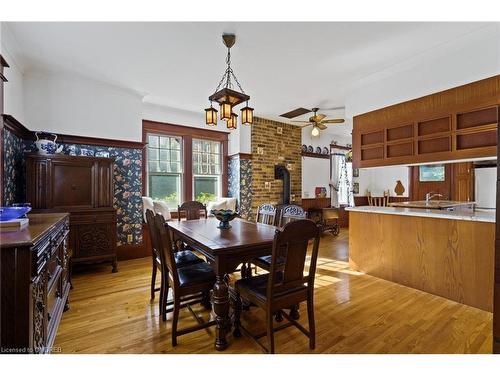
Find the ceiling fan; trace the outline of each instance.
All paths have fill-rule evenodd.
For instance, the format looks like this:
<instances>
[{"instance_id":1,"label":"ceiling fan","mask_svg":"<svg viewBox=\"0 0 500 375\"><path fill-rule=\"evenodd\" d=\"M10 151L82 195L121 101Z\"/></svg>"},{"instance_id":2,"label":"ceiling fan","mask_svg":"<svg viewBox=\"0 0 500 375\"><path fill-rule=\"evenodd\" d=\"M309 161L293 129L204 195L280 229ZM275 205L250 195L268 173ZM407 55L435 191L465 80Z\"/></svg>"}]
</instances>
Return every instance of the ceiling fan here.
<instances>
[{"instance_id":1,"label":"ceiling fan","mask_svg":"<svg viewBox=\"0 0 500 375\"><path fill-rule=\"evenodd\" d=\"M313 111L313 116L310 117L308 121L300 121L292 120L292 122L297 123L305 123L305 125L300 126L303 128L309 126L313 126L311 134L313 136L317 136L320 134L320 130L325 130L329 124L337 124L345 122L345 120L340 118L334 119L326 119L326 115L317 113L320 108L313 108L310 110L303 108L299 108L279 116L285 117L290 119ZM345 107L343 107L331 108L334 109L341 109Z\"/></svg>"}]
</instances>

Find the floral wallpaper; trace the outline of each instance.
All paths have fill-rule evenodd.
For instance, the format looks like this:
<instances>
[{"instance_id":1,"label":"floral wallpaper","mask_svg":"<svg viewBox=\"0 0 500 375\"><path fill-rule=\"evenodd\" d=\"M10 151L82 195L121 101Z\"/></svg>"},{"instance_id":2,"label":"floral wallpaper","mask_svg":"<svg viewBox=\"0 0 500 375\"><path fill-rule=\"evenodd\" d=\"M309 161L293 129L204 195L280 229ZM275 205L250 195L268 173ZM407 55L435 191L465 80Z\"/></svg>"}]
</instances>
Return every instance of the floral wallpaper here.
<instances>
[{"instance_id":1,"label":"floral wallpaper","mask_svg":"<svg viewBox=\"0 0 500 375\"><path fill-rule=\"evenodd\" d=\"M4 205L8 206L17 203L23 203L26 195L25 188L25 161L24 156L25 144L23 140L4 128L4 137L3 141L4 153L3 178L4 184L3 199Z\"/></svg>"},{"instance_id":2,"label":"floral wallpaper","mask_svg":"<svg viewBox=\"0 0 500 375\"><path fill-rule=\"evenodd\" d=\"M241 159L237 156L230 159L228 165L229 170L228 173L228 196L237 198L238 208L242 217L251 220L253 219L252 208L252 160Z\"/></svg>"}]
</instances>

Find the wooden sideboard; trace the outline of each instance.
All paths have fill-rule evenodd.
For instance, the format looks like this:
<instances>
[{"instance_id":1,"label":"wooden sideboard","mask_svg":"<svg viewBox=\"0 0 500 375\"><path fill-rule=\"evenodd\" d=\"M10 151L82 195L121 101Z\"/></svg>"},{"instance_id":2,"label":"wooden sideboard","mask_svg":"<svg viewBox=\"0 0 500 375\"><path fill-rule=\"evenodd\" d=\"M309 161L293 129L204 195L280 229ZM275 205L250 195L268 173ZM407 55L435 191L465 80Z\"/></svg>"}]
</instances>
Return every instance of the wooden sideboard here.
<instances>
[{"instance_id":1,"label":"wooden sideboard","mask_svg":"<svg viewBox=\"0 0 500 375\"><path fill-rule=\"evenodd\" d=\"M355 168L418 163L496 156L497 152L497 131L499 119L500 91L500 75L373 111L353 117L353 163Z\"/></svg>"},{"instance_id":2,"label":"wooden sideboard","mask_svg":"<svg viewBox=\"0 0 500 375\"><path fill-rule=\"evenodd\" d=\"M69 308L70 273L69 266L71 252L68 247L69 219L68 213L53 213L49 214L29 214L29 226L24 229L0 233L1 321L0 353L47 353L52 350L52 346L63 311Z\"/></svg>"},{"instance_id":3,"label":"wooden sideboard","mask_svg":"<svg viewBox=\"0 0 500 375\"><path fill-rule=\"evenodd\" d=\"M32 206L35 212L70 212L70 238L69 245L73 253L72 264L111 261L113 272L117 272L116 239L116 211L113 206L113 168L114 158L107 158L61 155L50 155L28 154L26 158L27 184L27 200Z\"/></svg>"}]
</instances>

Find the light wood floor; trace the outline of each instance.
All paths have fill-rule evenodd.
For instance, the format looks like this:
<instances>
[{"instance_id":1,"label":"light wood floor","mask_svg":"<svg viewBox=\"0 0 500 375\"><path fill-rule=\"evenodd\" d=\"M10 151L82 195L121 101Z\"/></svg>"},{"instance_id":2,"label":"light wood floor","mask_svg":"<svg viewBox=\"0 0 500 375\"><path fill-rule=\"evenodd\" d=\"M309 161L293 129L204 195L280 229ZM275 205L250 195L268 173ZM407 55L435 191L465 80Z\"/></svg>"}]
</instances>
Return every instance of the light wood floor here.
<instances>
[{"instance_id":1,"label":"light wood floor","mask_svg":"<svg viewBox=\"0 0 500 375\"><path fill-rule=\"evenodd\" d=\"M309 350L307 338L293 326L275 334L277 353L490 353L492 344L492 314L419 291L349 270L347 262L348 232L344 229L338 238L327 235L322 237L316 279L315 304L317 334L316 339L317 347L315 351ZM171 321L161 322L158 317L158 297L151 303L149 299L149 289L151 266L150 258L119 262L119 273L112 274L109 266L97 266L73 275L74 288L71 292L71 309L64 313L54 345L61 348L62 353L213 353L214 327L179 337L176 349L171 346L170 335ZM261 349L246 336L236 339L229 335L230 346L226 353L261 353ZM243 324L255 331L262 332L264 312L254 308L242 313ZM196 322L185 308L180 315L180 327L186 327ZM305 309L301 307L301 323L307 324ZM196 310L206 319L209 313L197 306Z\"/></svg>"}]
</instances>

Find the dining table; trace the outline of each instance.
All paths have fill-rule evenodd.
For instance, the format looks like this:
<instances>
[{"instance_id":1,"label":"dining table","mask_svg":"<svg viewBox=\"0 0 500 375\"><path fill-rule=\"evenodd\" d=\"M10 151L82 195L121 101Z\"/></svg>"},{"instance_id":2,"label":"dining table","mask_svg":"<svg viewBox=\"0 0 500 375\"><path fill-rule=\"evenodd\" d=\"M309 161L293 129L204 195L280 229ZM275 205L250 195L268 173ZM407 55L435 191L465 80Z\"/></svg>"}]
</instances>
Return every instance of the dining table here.
<instances>
[{"instance_id":1,"label":"dining table","mask_svg":"<svg viewBox=\"0 0 500 375\"><path fill-rule=\"evenodd\" d=\"M191 247L202 254L213 269L216 276L216 280L213 289L212 304L216 322L215 349L219 351L225 350L229 345L226 337L232 326L229 314L230 304L229 287L227 279L227 275L236 271L240 264L244 264L258 257L272 254L272 246L276 228L270 225L248 221L241 218L236 218L230 222L231 227L227 229L220 229L218 220L212 217L195 220L171 221L166 223L171 230L173 242L178 250L182 243Z\"/></svg>"}]
</instances>

